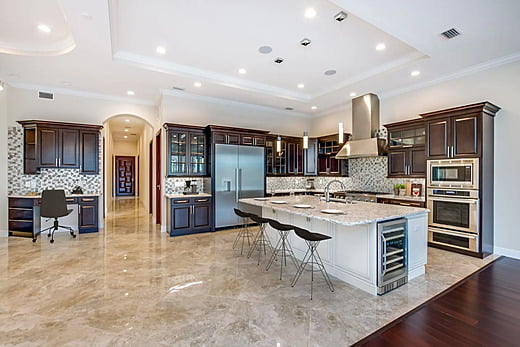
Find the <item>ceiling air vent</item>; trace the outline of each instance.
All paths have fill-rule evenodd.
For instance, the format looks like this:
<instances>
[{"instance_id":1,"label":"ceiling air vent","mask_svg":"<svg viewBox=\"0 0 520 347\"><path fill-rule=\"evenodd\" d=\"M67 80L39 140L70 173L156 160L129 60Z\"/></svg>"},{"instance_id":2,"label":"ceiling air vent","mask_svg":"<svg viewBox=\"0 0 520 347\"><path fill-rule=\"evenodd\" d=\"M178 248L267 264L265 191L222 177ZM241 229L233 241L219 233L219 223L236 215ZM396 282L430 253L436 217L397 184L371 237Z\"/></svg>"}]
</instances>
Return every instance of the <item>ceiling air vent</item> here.
<instances>
[{"instance_id":1,"label":"ceiling air vent","mask_svg":"<svg viewBox=\"0 0 520 347\"><path fill-rule=\"evenodd\" d=\"M185 89L185 88L174 86L171 88L175 90L184 91Z\"/></svg>"},{"instance_id":2,"label":"ceiling air vent","mask_svg":"<svg viewBox=\"0 0 520 347\"><path fill-rule=\"evenodd\" d=\"M38 99L54 100L54 94L50 92L38 91Z\"/></svg>"},{"instance_id":3,"label":"ceiling air vent","mask_svg":"<svg viewBox=\"0 0 520 347\"><path fill-rule=\"evenodd\" d=\"M347 12L341 11L335 15L334 18L336 21L341 22L347 18L348 16Z\"/></svg>"},{"instance_id":4,"label":"ceiling air vent","mask_svg":"<svg viewBox=\"0 0 520 347\"><path fill-rule=\"evenodd\" d=\"M450 29L445 31L441 33L441 36L446 39L451 39L457 36L461 35L461 34L457 29L453 28Z\"/></svg>"},{"instance_id":5,"label":"ceiling air vent","mask_svg":"<svg viewBox=\"0 0 520 347\"><path fill-rule=\"evenodd\" d=\"M283 58L279 57L275 59L274 62L278 64L281 64L284 60Z\"/></svg>"}]
</instances>

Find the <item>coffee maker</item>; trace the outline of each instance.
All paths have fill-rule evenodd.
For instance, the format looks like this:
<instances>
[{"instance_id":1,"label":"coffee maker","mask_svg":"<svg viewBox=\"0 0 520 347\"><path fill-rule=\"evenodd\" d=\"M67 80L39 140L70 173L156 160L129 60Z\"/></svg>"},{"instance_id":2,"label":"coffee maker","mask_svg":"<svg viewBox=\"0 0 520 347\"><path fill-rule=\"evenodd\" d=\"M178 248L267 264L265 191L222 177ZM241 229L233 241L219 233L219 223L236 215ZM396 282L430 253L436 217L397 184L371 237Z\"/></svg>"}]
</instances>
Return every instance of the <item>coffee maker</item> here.
<instances>
[{"instance_id":1,"label":"coffee maker","mask_svg":"<svg viewBox=\"0 0 520 347\"><path fill-rule=\"evenodd\" d=\"M193 180L194 181L186 180L185 182L185 186L183 194L198 194L198 186L197 181Z\"/></svg>"}]
</instances>

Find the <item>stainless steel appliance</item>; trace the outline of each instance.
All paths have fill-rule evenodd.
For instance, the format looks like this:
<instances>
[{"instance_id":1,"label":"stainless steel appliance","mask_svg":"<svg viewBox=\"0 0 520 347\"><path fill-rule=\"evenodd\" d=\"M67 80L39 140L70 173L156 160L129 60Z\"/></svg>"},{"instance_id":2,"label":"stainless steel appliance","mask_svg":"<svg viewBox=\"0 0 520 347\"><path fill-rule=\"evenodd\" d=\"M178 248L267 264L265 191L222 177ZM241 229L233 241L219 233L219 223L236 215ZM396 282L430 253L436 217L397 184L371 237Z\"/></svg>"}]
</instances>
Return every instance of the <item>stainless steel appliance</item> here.
<instances>
[{"instance_id":1,"label":"stainless steel appliance","mask_svg":"<svg viewBox=\"0 0 520 347\"><path fill-rule=\"evenodd\" d=\"M477 158L471 159L454 159L432 160L428 160L427 169L427 186L431 188L437 187L454 188L477 189L479 188L479 159Z\"/></svg>"},{"instance_id":2,"label":"stainless steel appliance","mask_svg":"<svg viewBox=\"0 0 520 347\"><path fill-rule=\"evenodd\" d=\"M380 192L360 191L340 191L332 193L335 199L340 199L343 201L354 201L373 202L377 202L377 195L389 194L387 193Z\"/></svg>"},{"instance_id":3,"label":"stainless steel appliance","mask_svg":"<svg viewBox=\"0 0 520 347\"><path fill-rule=\"evenodd\" d=\"M399 219L378 223L377 228L378 235L377 242L377 252L378 256L377 269L377 278L378 294L381 295L398 287L406 283L408 278L408 250L407 221L404 217Z\"/></svg>"},{"instance_id":4,"label":"stainless steel appliance","mask_svg":"<svg viewBox=\"0 0 520 347\"><path fill-rule=\"evenodd\" d=\"M466 189L452 189L428 188L427 206L430 210L429 217L429 242L471 251L478 252L479 230L479 205L478 190Z\"/></svg>"},{"instance_id":5,"label":"stainless steel appliance","mask_svg":"<svg viewBox=\"0 0 520 347\"><path fill-rule=\"evenodd\" d=\"M265 156L263 147L233 145L221 144L215 144L215 148L213 160L214 170L215 223L215 227L219 228L232 226L240 224L238 218L234 212L233 208L238 207L238 200L242 198L260 197L265 195Z\"/></svg>"}]
</instances>

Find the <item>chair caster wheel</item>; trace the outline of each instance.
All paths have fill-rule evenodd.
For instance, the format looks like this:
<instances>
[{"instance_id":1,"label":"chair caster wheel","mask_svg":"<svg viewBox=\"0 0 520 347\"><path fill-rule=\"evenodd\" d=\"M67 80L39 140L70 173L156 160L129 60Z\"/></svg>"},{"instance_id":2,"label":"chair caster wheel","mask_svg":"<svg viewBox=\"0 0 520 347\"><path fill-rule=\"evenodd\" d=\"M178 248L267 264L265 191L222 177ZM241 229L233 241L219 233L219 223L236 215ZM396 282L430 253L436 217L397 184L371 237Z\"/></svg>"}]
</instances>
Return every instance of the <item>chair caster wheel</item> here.
<instances>
[{"instance_id":1,"label":"chair caster wheel","mask_svg":"<svg viewBox=\"0 0 520 347\"><path fill-rule=\"evenodd\" d=\"M52 239L51 238L50 243L54 243L54 240Z\"/></svg>"},{"instance_id":2,"label":"chair caster wheel","mask_svg":"<svg viewBox=\"0 0 520 347\"><path fill-rule=\"evenodd\" d=\"M35 241L36 243L36 239L32 239L33 244Z\"/></svg>"},{"instance_id":3,"label":"chair caster wheel","mask_svg":"<svg viewBox=\"0 0 520 347\"><path fill-rule=\"evenodd\" d=\"M71 236L74 238L76 238L76 235L74 234Z\"/></svg>"},{"instance_id":4,"label":"chair caster wheel","mask_svg":"<svg viewBox=\"0 0 520 347\"><path fill-rule=\"evenodd\" d=\"M48 234L47 237L50 237L50 234Z\"/></svg>"}]
</instances>

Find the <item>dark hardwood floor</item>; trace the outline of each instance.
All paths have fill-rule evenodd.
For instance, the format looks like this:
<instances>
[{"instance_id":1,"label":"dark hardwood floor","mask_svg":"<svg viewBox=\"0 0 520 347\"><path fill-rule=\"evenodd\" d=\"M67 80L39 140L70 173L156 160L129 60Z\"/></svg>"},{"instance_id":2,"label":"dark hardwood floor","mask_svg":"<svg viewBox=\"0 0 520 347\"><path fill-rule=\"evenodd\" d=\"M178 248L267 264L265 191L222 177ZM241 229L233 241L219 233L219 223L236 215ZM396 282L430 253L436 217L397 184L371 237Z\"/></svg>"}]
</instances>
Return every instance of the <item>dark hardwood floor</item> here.
<instances>
[{"instance_id":1,"label":"dark hardwood floor","mask_svg":"<svg viewBox=\"0 0 520 347\"><path fill-rule=\"evenodd\" d=\"M364 339L355 344L359 346L520 346L520 260L502 257L470 276L457 285Z\"/></svg>"}]
</instances>

